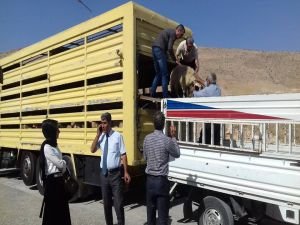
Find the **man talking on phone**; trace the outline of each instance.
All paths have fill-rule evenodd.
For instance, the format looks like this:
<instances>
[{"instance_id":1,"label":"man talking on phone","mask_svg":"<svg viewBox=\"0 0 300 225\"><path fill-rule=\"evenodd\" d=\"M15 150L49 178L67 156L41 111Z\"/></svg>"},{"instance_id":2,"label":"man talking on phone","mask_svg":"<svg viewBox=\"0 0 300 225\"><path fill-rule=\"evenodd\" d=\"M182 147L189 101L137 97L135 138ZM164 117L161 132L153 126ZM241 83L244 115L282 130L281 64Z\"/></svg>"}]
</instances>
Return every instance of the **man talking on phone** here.
<instances>
[{"instance_id":1,"label":"man talking on phone","mask_svg":"<svg viewBox=\"0 0 300 225\"><path fill-rule=\"evenodd\" d=\"M123 136L119 132L112 130L111 125L111 114L107 112L101 115L101 122L97 130L97 134L91 146L91 151L92 153L96 152L99 147L102 151L102 156L100 164L101 172L101 183L102 195L104 206L104 211L106 223L108 225L113 225L112 205L114 205L118 223L118 225L125 225L125 220L123 202L123 184L121 170L121 163L124 168L124 180L126 184L130 183L131 179L127 169L127 160L126 151L123 139Z\"/></svg>"}]
</instances>

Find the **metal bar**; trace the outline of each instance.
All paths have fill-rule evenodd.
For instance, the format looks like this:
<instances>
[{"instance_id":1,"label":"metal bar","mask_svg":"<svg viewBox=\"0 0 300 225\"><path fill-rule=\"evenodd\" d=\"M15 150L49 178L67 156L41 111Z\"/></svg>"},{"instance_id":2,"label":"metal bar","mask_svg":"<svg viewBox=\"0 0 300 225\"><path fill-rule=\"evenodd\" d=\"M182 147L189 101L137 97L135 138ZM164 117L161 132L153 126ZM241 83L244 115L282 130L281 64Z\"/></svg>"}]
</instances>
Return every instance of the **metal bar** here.
<instances>
[{"instance_id":1,"label":"metal bar","mask_svg":"<svg viewBox=\"0 0 300 225\"><path fill-rule=\"evenodd\" d=\"M169 195L172 195L175 190L176 186L177 188L178 183L176 181L172 186L169 192Z\"/></svg>"},{"instance_id":2,"label":"metal bar","mask_svg":"<svg viewBox=\"0 0 300 225\"><path fill-rule=\"evenodd\" d=\"M276 135L275 133L276 137L275 136L276 143L276 151L278 154L279 150L279 125L280 124L276 123L276 128L275 126L276 130Z\"/></svg>"},{"instance_id":3,"label":"metal bar","mask_svg":"<svg viewBox=\"0 0 300 225\"><path fill-rule=\"evenodd\" d=\"M296 146L296 124L293 124L293 141L294 139L293 143L294 141L294 146Z\"/></svg>"},{"instance_id":4,"label":"metal bar","mask_svg":"<svg viewBox=\"0 0 300 225\"><path fill-rule=\"evenodd\" d=\"M233 145L233 124L230 124L230 146L232 149Z\"/></svg>"},{"instance_id":5,"label":"metal bar","mask_svg":"<svg viewBox=\"0 0 300 225\"><path fill-rule=\"evenodd\" d=\"M251 128L251 137L253 146L253 150L255 150L255 143L254 130L254 126L252 123Z\"/></svg>"},{"instance_id":6,"label":"metal bar","mask_svg":"<svg viewBox=\"0 0 300 225\"><path fill-rule=\"evenodd\" d=\"M261 125L262 129L262 143L263 141L262 146L262 150L266 152L266 146L267 148L266 141L266 123L264 123Z\"/></svg>"},{"instance_id":7,"label":"metal bar","mask_svg":"<svg viewBox=\"0 0 300 225\"><path fill-rule=\"evenodd\" d=\"M186 121L185 123L186 127L186 142L189 142L189 122Z\"/></svg>"},{"instance_id":8,"label":"metal bar","mask_svg":"<svg viewBox=\"0 0 300 225\"><path fill-rule=\"evenodd\" d=\"M292 154L292 125L290 122L289 127L289 139L288 137L289 141L289 154Z\"/></svg>"},{"instance_id":9,"label":"metal bar","mask_svg":"<svg viewBox=\"0 0 300 225\"><path fill-rule=\"evenodd\" d=\"M240 148L243 148L244 147L244 143L243 130L243 124L240 124L240 134L239 132L240 136Z\"/></svg>"},{"instance_id":10,"label":"metal bar","mask_svg":"<svg viewBox=\"0 0 300 225\"><path fill-rule=\"evenodd\" d=\"M289 143L288 142L287 131L287 127L285 123L285 136L284 134L285 138L285 144Z\"/></svg>"},{"instance_id":11,"label":"metal bar","mask_svg":"<svg viewBox=\"0 0 300 225\"><path fill-rule=\"evenodd\" d=\"M197 137L196 132L196 127L197 123L195 122L193 122L193 142L196 143L196 135Z\"/></svg>"},{"instance_id":12,"label":"metal bar","mask_svg":"<svg viewBox=\"0 0 300 225\"><path fill-rule=\"evenodd\" d=\"M222 122L220 125L220 145L223 146L224 134L224 125Z\"/></svg>"},{"instance_id":13,"label":"metal bar","mask_svg":"<svg viewBox=\"0 0 300 225\"><path fill-rule=\"evenodd\" d=\"M205 129L205 124L206 123L202 122L202 144L206 144L205 141L205 134L206 136Z\"/></svg>"},{"instance_id":14,"label":"metal bar","mask_svg":"<svg viewBox=\"0 0 300 225\"><path fill-rule=\"evenodd\" d=\"M211 123L211 145L214 145L214 123Z\"/></svg>"},{"instance_id":15,"label":"metal bar","mask_svg":"<svg viewBox=\"0 0 300 225\"><path fill-rule=\"evenodd\" d=\"M182 138L181 133L181 123L182 122L178 121L178 140L182 141L181 136Z\"/></svg>"}]
</instances>

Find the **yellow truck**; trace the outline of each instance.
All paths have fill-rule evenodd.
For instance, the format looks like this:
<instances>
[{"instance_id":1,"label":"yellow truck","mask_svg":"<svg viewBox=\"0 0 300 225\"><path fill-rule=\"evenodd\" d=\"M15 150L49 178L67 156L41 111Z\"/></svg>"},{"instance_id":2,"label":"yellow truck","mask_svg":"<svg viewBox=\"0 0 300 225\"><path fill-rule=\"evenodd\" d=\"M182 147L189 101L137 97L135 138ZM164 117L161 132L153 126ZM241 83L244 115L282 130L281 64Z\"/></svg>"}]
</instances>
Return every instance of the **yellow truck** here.
<instances>
[{"instance_id":1,"label":"yellow truck","mask_svg":"<svg viewBox=\"0 0 300 225\"><path fill-rule=\"evenodd\" d=\"M41 124L44 119L51 118L59 121L61 133L58 143L63 154L72 165L73 173L81 184L100 185L99 176L99 165L100 153L90 154L90 146L96 134L96 127L102 113L107 111L112 114L113 128L123 134L125 142L130 170L133 177L137 177L143 173L144 163L140 149L142 145L144 136L152 130L151 117L152 111L160 108L160 104L146 100L140 96L149 96L149 89L155 73L151 53L151 44L161 30L165 28L174 28L179 24L133 2L129 2L96 17L0 59L1 72L0 93L1 98L0 107L0 161L2 167L15 167L20 168L22 179L27 186L37 183L40 192L42 186L38 165L39 150L44 138L41 131ZM191 34L190 30L186 28L186 34ZM175 43L175 49L180 40ZM173 63L169 62L170 69Z\"/></svg>"}]
</instances>

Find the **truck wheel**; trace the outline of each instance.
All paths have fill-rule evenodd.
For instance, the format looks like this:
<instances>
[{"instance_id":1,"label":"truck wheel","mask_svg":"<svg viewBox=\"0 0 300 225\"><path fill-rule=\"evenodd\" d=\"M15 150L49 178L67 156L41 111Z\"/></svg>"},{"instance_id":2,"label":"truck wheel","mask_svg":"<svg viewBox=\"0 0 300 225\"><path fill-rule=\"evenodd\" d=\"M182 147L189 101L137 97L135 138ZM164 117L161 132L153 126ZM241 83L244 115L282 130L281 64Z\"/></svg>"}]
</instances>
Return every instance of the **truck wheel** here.
<instances>
[{"instance_id":1,"label":"truck wheel","mask_svg":"<svg viewBox=\"0 0 300 225\"><path fill-rule=\"evenodd\" d=\"M41 164L37 163L36 168L36 181L38 190L41 195L44 195L44 187L42 179L42 172L40 166L40 165ZM39 156L37 161L38 163L39 162L40 156Z\"/></svg>"},{"instance_id":2,"label":"truck wheel","mask_svg":"<svg viewBox=\"0 0 300 225\"><path fill-rule=\"evenodd\" d=\"M35 184L35 175L36 159L36 155L31 152L24 152L22 153L21 162L21 176L23 181L25 185L29 186Z\"/></svg>"},{"instance_id":3,"label":"truck wheel","mask_svg":"<svg viewBox=\"0 0 300 225\"><path fill-rule=\"evenodd\" d=\"M231 210L230 208L225 202L218 198L212 196L208 196L203 199L203 200L200 205L199 212L200 212L199 225L234 225L233 215Z\"/></svg>"}]
</instances>

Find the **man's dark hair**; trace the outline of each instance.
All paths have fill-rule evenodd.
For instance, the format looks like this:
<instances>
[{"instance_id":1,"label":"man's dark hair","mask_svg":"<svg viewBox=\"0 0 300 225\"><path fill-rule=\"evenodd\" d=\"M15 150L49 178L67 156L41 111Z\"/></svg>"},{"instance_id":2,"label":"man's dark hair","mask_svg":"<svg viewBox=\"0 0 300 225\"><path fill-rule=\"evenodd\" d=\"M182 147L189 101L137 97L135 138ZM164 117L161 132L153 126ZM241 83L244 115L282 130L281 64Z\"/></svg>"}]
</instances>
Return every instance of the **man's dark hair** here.
<instances>
[{"instance_id":1,"label":"man's dark hair","mask_svg":"<svg viewBox=\"0 0 300 225\"><path fill-rule=\"evenodd\" d=\"M42 122L42 130L43 134L46 139L46 140L50 141L50 145L54 146L55 148L57 145L57 135L58 125L58 121L51 119L47 119Z\"/></svg>"},{"instance_id":2,"label":"man's dark hair","mask_svg":"<svg viewBox=\"0 0 300 225\"><path fill-rule=\"evenodd\" d=\"M165 117L163 113L159 111L155 112L153 117L154 127L157 130L163 130L165 123Z\"/></svg>"},{"instance_id":3,"label":"man's dark hair","mask_svg":"<svg viewBox=\"0 0 300 225\"><path fill-rule=\"evenodd\" d=\"M178 26L177 24L176 31L177 29L182 31L185 32L185 27L181 24L179 24Z\"/></svg>"},{"instance_id":4,"label":"man's dark hair","mask_svg":"<svg viewBox=\"0 0 300 225\"><path fill-rule=\"evenodd\" d=\"M188 37L186 40L186 44L189 45L193 45L194 43L194 39L192 37Z\"/></svg>"},{"instance_id":5,"label":"man's dark hair","mask_svg":"<svg viewBox=\"0 0 300 225\"><path fill-rule=\"evenodd\" d=\"M208 77L207 79L209 80L211 84L216 84L217 80L217 77L215 73L211 73Z\"/></svg>"},{"instance_id":6,"label":"man's dark hair","mask_svg":"<svg viewBox=\"0 0 300 225\"><path fill-rule=\"evenodd\" d=\"M101 115L101 120L105 120L109 123L111 123L111 114L108 112L106 112Z\"/></svg>"}]
</instances>

